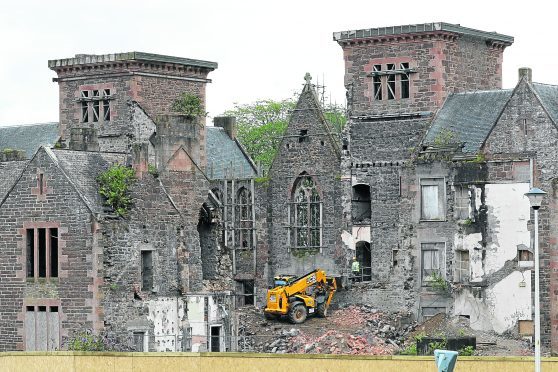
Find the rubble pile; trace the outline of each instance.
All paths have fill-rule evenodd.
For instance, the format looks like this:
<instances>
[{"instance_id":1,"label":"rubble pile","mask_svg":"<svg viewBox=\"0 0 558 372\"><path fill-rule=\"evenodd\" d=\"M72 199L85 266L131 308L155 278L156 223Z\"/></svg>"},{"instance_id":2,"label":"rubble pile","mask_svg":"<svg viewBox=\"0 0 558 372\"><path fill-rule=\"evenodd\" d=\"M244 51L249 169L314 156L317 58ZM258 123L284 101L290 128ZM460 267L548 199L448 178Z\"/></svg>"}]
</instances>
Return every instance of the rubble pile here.
<instances>
[{"instance_id":1,"label":"rubble pile","mask_svg":"<svg viewBox=\"0 0 558 372\"><path fill-rule=\"evenodd\" d=\"M238 347L240 351L249 351L273 353L295 353L373 355L391 355L398 351L410 332L416 327L416 323L410 321L410 315L402 313L386 314L368 306L352 306L332 311L327 318L310 317L304 324L294 325L285 320L265 321L262 314L257 310L246 310L240 316Z\"/></svg>"}]
</instances>

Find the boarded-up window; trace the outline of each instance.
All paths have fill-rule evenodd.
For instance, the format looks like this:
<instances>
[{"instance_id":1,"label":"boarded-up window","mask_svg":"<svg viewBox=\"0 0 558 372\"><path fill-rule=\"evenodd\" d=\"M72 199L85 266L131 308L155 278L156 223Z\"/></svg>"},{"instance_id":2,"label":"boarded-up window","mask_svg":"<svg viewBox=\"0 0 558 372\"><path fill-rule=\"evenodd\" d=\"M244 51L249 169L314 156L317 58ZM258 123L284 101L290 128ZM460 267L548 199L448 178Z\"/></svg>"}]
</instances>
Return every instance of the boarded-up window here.
<instances>
[{"instance_id":1,"label":"boarded-up window","mask_svg":"<svg viewBox=\"0 0 558 372\"><path fill-rule=\"evenodd\" d=\"M25 316L25 347L26 351L37 351L58 350L60 349L59 320L59 315L58 306L27 306Z\"/></svg>"},{"instance_id":2,"label":"boarded-up window","mask_svg":"<svg viewBox=\"0 0 558 372\"><path fill-rule=\"evenodd\" d=\"M470 276L470 260L469 251L455 251L454 275L454 282L468 283Z\"/></svg>"},{"instance_id":3,"label":"boarded-up window","mask_svg":"<svg viewBox=\"0 0 558 372\"><path fill-rule=\"evenodd\" d=\"M469 188L466 186L455 186L455 219L465 220L470 218L470 201Z\"/></svg>"},{"instance_id":4,"label":"boarded-up window","mask_svg":"<svg viewBox=\"0 0 558 372\"><path fill-rule=\"evenodd\" d=\"M136 331L134 332L133 333L133 338L134 350L138 352L141 352L146 351L144 346L145 340L145 332L141 331Z\"/></svg>"},{"instance_id":5,"label":"boarded-up window","mask_svg":"<svg viewBox=\"0 0 558 372\"><path fill-rule=\"evenodd\" d=\"M522 336L530 336L534 334L533 320L519 320L518 322L519 334Z\"/></svg>"},{"instance_id":6,"label":"boarded-up window","mask_svg":"<svg viewBox=\"0 0 558 372\"><path fill-rule=\"evenodd\" d=\"M433 280L437 277L441 277L441 258L445 244L443 243L421 243L421 264L422 270L421 281L423 285L427 285Z\"/></svg>"},{"instance_id":7,"label":"boarded-up window","mask_svg":"<svg viewBox=\"0 0 558 372\"><path fill-rule=\"evenodd\" d=\"M152 251L141 251L141 262L142 290L144 291L148 291L153 289L153 270Z\"/></svg>"},{"instance_id":8,"label":"boarded-up window","mask_svg":"<svg viewBox=\"0 0 558 372\"><path fill-rule=\"evenodd\" d=\"M443 220L445 215L444 200L444 184L443 179L421 179L421 219L426 220Z\"/></svg>"}]
</instances>

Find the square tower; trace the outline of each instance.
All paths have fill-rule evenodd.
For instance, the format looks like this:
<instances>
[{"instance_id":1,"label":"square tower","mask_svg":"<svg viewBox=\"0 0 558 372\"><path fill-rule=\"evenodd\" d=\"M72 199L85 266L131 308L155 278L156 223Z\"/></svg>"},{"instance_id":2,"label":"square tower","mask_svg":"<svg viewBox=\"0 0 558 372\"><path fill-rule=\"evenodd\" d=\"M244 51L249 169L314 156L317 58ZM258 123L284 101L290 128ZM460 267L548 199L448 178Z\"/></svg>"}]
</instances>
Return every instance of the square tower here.
<instances>
[{"instance_id":1,"label":"square tower","mask_svg":"<svg viewBox=\"0 0 558 372\"><path fill-rule=\"evenodd\" d=\"M128 152L132 143L140 140L142 129L134 124L134 102L140 106L150 118L154 118L159 115L169 114L173 103L181 94L188 93L198 96L204 110L206 84L212 81L207 78L208 73L217 68L217 63L178 57L139 52L122 53L99 55L79 54L72 58L50 60L47 65L59 76L53 80L59 84L59 96L60 118L59 128L62 146L67 146L72 136L82 135L95 136L93 140L100 151Z\"/></svg>"},{"instance_id":2,"label":"square tower","mask_svg":"<svg viewBox=\"0 0 558 372\"><path fill-rule=\"evenodd\" d=\"M412 25L396 26L337 32L333 33L333 38L343 49L345 64L345 85L347 89L347 104L351 116L359 116L434 111L440 107L448 93L501 88L502 58L504 49L513 43L513 37L491 32L482 31L447 23L440 22Z\"/></svg>"}]
</instances>

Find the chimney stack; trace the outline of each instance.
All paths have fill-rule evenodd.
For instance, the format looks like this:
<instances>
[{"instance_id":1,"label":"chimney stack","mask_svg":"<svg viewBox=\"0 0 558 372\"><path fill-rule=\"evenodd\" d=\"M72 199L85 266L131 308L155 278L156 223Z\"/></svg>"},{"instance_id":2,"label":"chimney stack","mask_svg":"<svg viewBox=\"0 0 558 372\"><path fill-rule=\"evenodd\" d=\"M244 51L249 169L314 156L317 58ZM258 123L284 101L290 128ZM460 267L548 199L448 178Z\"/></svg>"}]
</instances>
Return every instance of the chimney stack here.
<instances>
[{"instance_id":1,"label":"chimney stack","mask_svg":"<svg viewBox=\"0 0 558 372\"><path fill-rule=\"evenodd\" d=\"M229 117L215 117L214 120L214 126L223 128L228 135L233 141L235 139L237 135L236 118L231 116Z\"/></svg>"},{"instance_id":2,"label":"chimney stack","mask_svg":"<svg viewBox=\"0 0 558 372\"><path fill-rule=\"evenodd\" d=\"M525 78L525 80L530 83L532 82L532 72L531 68L524 67L520 67L518 71L519 79L520 81L524 76Z\"/></svg>"}]
</instances>

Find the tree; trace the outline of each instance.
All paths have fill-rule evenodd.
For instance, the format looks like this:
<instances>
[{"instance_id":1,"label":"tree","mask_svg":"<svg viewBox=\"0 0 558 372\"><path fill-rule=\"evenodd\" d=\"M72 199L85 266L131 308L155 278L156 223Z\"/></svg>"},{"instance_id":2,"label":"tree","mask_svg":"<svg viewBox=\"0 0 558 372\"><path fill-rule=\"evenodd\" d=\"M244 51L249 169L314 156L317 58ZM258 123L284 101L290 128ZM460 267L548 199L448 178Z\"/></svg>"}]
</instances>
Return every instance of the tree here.
<instances>
[{"instance_id":1,"label":"tree","mask_svg":"<svg viewBox=\"0 0 558 372\"><path fill-rule=\"evenodd\" d=\"M295 99L286 99L281 101L267 100L263 100L248 104L235 104L234 108L223 113L223 116L232 116L236 117L237 127L237 137L253 160L260 163L265 171L268 170L276 154L283 135L287 127L290 115L296 104ZM324 115L335 131L340 132L345 124L346 120L343 107L338 105L330 104L324 110Z\"/></svg>"}]
</instances>

